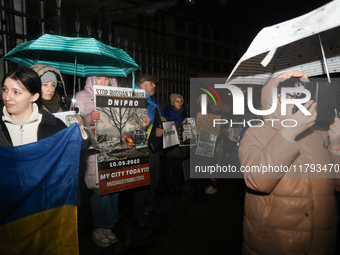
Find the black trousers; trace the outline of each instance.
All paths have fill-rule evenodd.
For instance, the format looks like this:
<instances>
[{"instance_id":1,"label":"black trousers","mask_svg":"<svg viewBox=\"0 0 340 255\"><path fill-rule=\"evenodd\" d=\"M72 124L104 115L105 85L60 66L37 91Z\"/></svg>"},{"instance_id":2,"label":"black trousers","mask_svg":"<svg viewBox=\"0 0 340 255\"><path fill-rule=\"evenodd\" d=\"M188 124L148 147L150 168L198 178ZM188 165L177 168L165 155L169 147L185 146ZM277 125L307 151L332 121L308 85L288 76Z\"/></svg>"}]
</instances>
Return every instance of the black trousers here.
<instances>
[{"instance_id":1,"label":"black trousers","mask_svg":"<svg viewBox=\"0 0 340 255\"><path fill-rule=\"evenodd\" d=\"M163 156L164 162L164 182L165 190L168 192L175 191L179 191L181 188L181 181L183 178L183 158L169 157Z\"/></svg>"},{"instance_id":2,"label":"black trousers","mask_svg":"<svg viewBox=\"0 0 340 255\"><path fill-rule=\"evenodd\" d=\"M150 185L136 188L135 192L133 194L133 219L136 220L144 216L144 211L152 208L155 204L155 198L157 189L159 184L160 174L160 152L153 153L149 148L149 156L148 154L149 161L150 183Z\"/></svg>"}]
</instances>

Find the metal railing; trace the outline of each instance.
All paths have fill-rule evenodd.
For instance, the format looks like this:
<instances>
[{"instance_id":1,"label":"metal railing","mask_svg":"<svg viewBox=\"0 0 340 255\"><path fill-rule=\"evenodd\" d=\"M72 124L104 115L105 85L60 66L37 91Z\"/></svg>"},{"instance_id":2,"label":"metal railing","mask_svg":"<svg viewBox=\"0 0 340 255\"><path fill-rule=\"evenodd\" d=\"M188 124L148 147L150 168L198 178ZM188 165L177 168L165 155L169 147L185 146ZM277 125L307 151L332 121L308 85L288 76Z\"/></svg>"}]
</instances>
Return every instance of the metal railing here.
<instances>
[{"instance_id":1,"label":"metal railing","mask_svg":"<svg viewBox=\"0 0 340 255\"><path fill-rule=\"evenodd\" d=\"M182 56L175 55L166 50L153 49L152 47L148 46L148 42L138 42L132 41L127 37L123 38L119 35L115 35L112 31L113 22L103 19L104 14L100 14L98 20L97 39L112 46L125 50L135 61L140 66L140 70L135 72L136 77L141 74L147 73L160 78L155 95L155 100L163 110L168 101L171 93L176 93L181 94L184 98L185 102L188 102L189 94L190 77L196 77L197 73L197 66L195 61ZM63 35L65 23L65 17L62 17L61 0L56 0L56 4L55 8L57 15L52 17L52 20L47 20L45 12L45 1L39 1L39 17L29 14L27 10L27 0L16 1L6 0L1 0L0 10L1 16L1 28L0 33L2 41L2 56L18 45L22 42L35 39L49 31L59 35ZM80 27L79 14L77 10L75 18L74 36L80 37ZM3 73L7 73L18 65L8 61L3 61ZM131 86L132 77L127 77L127 79L120 79L120 86ZM92 27L89 23L85 25L87 28L87 37L91 37ZM84 85L84 81L79 78L77 87L80 91ZM32 30L30 26L40 30L37 36Z\"/></svg>"},{"instance_id":2,"label":"metal railing","mask_svg":"<svg viewBox=\"0 0 340 255\"><path fill-rule=\"evenodd\" d=\"M138 42L130 40L126 37L122 39L119 35L114 36L111 27L111 22L102 24L103 19L98 19L97 40L105 42L104 38L108 37L107 44L125 50L135 61L140 66L140 70L135 72L136 77L141 74L147 73L160 78L155 95L155 100L163 110L169 100L170 93L177 93L183 96L187 107L189 106L190 80L191 77L196 77L196 62L185 57L173 54L170 51L155 49L149 46L147 42ZM39 1L39 17L27 12L27 0L16 1L8 0L0 0L1 6L0 5L1 22L0 39L2 46L2 51L0 54L3 56L22 42L36 39L47 32L62 35L64 31L65 17L62 17L61 0L57 0L55 8L57 15L50 20L46 18L45 5L45 1ZM119 221L127 221L131 215L132 198L131 191L125 191L120 193L119 204ZM0 76L17 67L17 64L9 61L0 60L3 65L0 71ZM80 24L78 11L76 12L75 19L74 36L80 37ZM119 86L130 87L132 81L132 77L130 74L126 79L118 78ZM77 87L78 91L82 89L85 84L85 80L79 77ZM87 29L87 35L84 37L91 37L92 27L89 23L85 25ZM63 75L66 84L68 79L73 81L73 77L67 75ZM68 86L68 91L72 91L72 86ZM103 25L108 29L102 30Z\"/></svg>"}]
</instances>

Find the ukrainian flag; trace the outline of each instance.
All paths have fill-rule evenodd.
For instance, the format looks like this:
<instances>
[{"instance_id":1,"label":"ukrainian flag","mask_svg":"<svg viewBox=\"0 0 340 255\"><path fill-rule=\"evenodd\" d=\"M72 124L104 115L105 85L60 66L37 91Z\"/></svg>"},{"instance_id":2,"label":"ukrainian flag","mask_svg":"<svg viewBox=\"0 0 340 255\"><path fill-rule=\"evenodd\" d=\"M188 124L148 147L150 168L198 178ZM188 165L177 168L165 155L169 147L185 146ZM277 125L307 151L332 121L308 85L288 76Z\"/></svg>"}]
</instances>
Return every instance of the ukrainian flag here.
<instances>
[{"instance_id":1,"label":"ukrainian flag","mask_svg":"<svg viewBox=\"0 0 340 255\"><path fill-rule=\"evenodd\" d=\"M81 136L77 123L63 130L51 137L26 145L14 147L0 147L0 254L32 254L36 255L45 254L79 254L77 232L77 193L79 160L81 144Z\"/></svg>"}]
</instances>

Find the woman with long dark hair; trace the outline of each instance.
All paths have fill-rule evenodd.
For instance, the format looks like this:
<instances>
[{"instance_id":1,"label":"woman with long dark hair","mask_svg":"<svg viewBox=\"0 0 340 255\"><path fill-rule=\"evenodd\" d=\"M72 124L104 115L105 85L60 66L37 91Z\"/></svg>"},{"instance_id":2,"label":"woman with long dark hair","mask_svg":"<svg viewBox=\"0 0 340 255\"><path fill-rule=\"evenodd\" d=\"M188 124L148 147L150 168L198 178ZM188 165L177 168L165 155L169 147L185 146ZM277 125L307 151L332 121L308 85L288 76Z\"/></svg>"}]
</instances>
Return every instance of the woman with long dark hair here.
<instances>
[{"instance_id":1,"label":"woman with long dark hair","mask_svg":"<svg viewBox=\"0 0 340 255\"><path fill-rule=\"evenodd\" d=\"M40 108L41 104L40 100L41 90L41 82L37 72L25 67L21 67L11 71L5 75L2 82L3 90L2 98L4 105L0 122L0 146L17 146L38 141L53 135L67 126L60 120L56 118L51 114L45 111Z\"/></svg>"}]
</instances>

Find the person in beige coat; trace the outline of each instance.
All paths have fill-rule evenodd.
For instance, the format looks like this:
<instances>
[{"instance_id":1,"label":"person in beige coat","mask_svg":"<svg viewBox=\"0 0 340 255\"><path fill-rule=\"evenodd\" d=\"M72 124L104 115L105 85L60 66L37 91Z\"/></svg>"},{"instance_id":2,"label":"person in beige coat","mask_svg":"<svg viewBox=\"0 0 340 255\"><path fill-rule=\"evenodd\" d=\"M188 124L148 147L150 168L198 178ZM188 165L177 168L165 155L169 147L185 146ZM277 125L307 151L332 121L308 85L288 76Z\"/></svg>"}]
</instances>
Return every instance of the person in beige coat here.
<instances>
[{"instance_id":1,"label":"person in beige coat","mask_svg":"<svg viewBox=\"0 0 340 255\"><path fill-rule=\"evenodd\" d=\"M340 187L339 171L340 157L340 120L336 118L327 131L315 125L316 115L316 103L310 101L304 105L312 115L304 115L300 110L293 114L293 105L287 105L287 116L281 116L281 103L278 99L276 111L270 115L264 116L264 125L260 127L249 127L240 143L239 156L242 168L248 167L248 171L244 173L244 179L247 186L244 208L243 235L243 253L252 255L259 254L277 255L282 254L318 254L328 255L335 254L336 242L337 221L338 215L336 205L335 193ZM302 72L287 72L280 75L268 82L262 89L261 101L263 110L270 109L273 101L272 88L277 87L283 80L294 77L307 78L306 74ZM253 165L259 168L266 166L278 167L282 166L286 171L281 170L270 172L253 172L249 170ZM280 122L284 119L294 119L298 124L294 127L283 127ZM328 168L324 172L311 171L311 169L319 166ZM323 146L328 137L330 142L329 146ZM291 166L291 171L286 170ZM278 121L269 121L273 119Z\"/></svg>"},{"instance_id":2,"label":"person in beige coat","mask_svg":"<svg viewBox=\"0 0 340 255\"><path fill-rule=\"evenodd\" d=\"M61 74L58 69L54 68L54 67L43 64L36 64L29 67L33 70L38 74L41 80L42 88L41 103L42 101L42 108L50 113L63 112L63 107L65 108L67 107L66 98L67 94L66 93L65 84Z\"/></svg>"}]
</instances>

